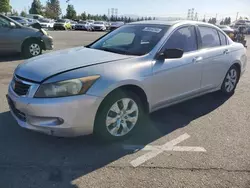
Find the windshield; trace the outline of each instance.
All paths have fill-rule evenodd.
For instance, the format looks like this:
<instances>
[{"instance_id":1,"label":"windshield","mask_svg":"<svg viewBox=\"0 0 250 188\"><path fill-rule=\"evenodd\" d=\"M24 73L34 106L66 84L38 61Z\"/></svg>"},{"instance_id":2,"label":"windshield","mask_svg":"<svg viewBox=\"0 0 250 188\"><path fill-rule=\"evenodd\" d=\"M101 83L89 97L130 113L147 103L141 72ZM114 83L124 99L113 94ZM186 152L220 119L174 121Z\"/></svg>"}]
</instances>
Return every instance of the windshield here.
<instances>
[{"instance_id":1,"label":"windshield","mask_svg":"<svg viewBox=\"0 0 250 188\"><path fill-rule=\"evenodd\" d=\"M94 22L94 24L105 24L102 22Z\"/></svg>"},{"instance_id":2,"label":"windshield","mask_svg":"<svg viewBox=\"0 0 250 188\"><path fill-rule=\"evenodd\" d=\"M63 19L59 19L59 20L56 21L59 22L63 22L63 23L67 21Z\"/></svg>"},{"instance_id":3,"label":"windshield","mask_svg":"<svg viewBox=\"0 0 250 188\"><path fill-rule=\"evenodd\" d=\"M88 22L82 21L78 22L81 24L86 24Z\"/></svg>"},{"instance_id":4,"label":"windshield","mask_svg":"<svg viewBox=\"0 0 250 188\"><path fill-rule=\"evenodd\" d=\"M40 19L38 20L42 23L49 23L51 21L48 19Z\"/></svg>"},{"instance_id":5,"label":"windshield","mask_svg":"<svg viewBox=\"0 0 250 188\"><path fill-rule=\"evenodd\" d=\"M90 46L90 48L107 51L115 53L123 54L128 55L144 55L150 52L165 34L169 27L170 26L156 25L126 25L112 32L96 42Z\"/></svg>"}]
</instances>

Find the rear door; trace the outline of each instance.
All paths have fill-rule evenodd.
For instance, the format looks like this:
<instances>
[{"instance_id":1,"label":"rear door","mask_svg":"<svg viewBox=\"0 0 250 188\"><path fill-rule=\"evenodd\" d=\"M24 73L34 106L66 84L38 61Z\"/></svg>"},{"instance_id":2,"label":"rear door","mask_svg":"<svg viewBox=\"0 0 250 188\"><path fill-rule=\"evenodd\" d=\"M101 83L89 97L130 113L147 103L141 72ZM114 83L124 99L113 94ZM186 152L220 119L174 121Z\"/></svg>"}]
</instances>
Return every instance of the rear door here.
<instances>
[{"instance_id":1,"label":"rear door","mask_svg":"<svg viewBox=\"0 0 250 188\"><path fill-rule=\"evenodd\" d=\"M231 57L230 49L229 47L227 38L223 33L216 29L212 27L206 26L200 26L198 27L200 36L201 44L201 51L203 52L202 71L202 76L201 89L205 91L206 90L210 90L219 87L223 80L227 70Z\"/></svg>"}]
</instances>

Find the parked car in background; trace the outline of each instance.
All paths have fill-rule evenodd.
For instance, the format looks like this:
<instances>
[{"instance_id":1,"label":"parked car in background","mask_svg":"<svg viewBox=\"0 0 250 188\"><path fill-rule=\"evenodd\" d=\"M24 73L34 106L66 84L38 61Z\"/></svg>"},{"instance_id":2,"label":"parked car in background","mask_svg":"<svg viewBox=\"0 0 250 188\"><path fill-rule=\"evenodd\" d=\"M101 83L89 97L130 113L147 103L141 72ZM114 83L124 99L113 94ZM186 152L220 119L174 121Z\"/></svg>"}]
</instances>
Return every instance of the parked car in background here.
<instances>
[{"instance_id":1,"label":"parked car in background","mask_svg":"<svg viewBox=\"0 0 250 188\"><path fill-rule=\"evenodd\" d=\"M89 22L85 21L78 21L80 22L75 25L75 30L82 30L91 31L92 30L91 25Z\"/></svg>"},{"instance_id":2,"label":"parked car in background","mask_svg":"<svg viewBox=\"0 0 250 188\"><path fill-rule=\"evenodd\" d=\"M23 56L27 58L36 56L41 54L43 49L44 50L52 50L53 48L53 41L52 37L47 34L44 30L40 30L29 27L26 27L17 22L16 21L9 18L0 14L0 51L3 52L21 52Z\"/></svg>"},{"instance_id":3,"label":"parked car in background","mask_svg":"<svg viewBox=\"0 0 250 188\"><path fill-rule=\"evenodd\" d=\"M37 14L29 14L25 17L32 19L38 19L36 20L40 19L42 19L45 18L41 15Z\"/></svg>"},{"instance_id":4,"label":"parked car in background","mask_svg":"<svg viewBox=\"0 0 250 188\"><path fill-rule=\"evenodd\" d=\"M231 26L223 25L218 25L218 27L224 31L232 40L234 39L236 30L230 27Z\"/></svg>"},{"instance_id":5,"label":"parked car in background","mask_svg":"<svg viewBox=\"0 0 250 188\"><path fill-rule=\"evenodd\" d=\"M54 24L53 29L56 30L65 30L72 29L70 20L66 19L61 19L57 20Z\"/></svg>"},{"instance_id":6,"label":"parked car in background","mask_svg":"<svg viewBox=\"0 0 250 188\"><path fill-rule=\"evenodd\" d=\"M112 31L124 25L126 23L122 22L112 22L110 26L110 30Z\"/></svg>"},{"instance_id":7,"label":"parked car in background","mask_svg":"<svg viewBox=\"0 0 250 188\"><path fill-rule=\"evenodd\" d=\"M100 21L95 21L91 26L92 30L95 31L106 31L107 29L105 23L106 22Z\"/></svg>"},{"instance_id":8,"label":"parked car in background","mask_svg":"<svg viewBox=\"0 0 250 188\"><path fill-rule=\"evenodd\" d=\"M9 16L9 19L10 17L13 21L14 20L24 26L26 26L30 25L30 23L28 19L24 17L18 16Z\"/></svg>"},{"instance_id":9,"label":"parked car in background","mask_svg":"<svg viewBox=\"0 0 250 188\"><path fill-rule=\"evenodd\" d=\"M19 65L16 69L8 91L8 99L11 113L21 127L51 135L60 136L76 136L94 133L106 139L112 140L123 139L129 136L136 130L146 129L144 121L147 114L177 103L212 92L219 91L228 96L233 94L240 78L246 69L247 60L246 51L242 44L233 42L222 30L215 26L207 23L190 21L145 21L147 22L131 23L123 26L85 47L79 47L53 52L30 60Z\"/></svg>"},{"instance_id":10,"label":"parked car in background","mask_svg":"<svg viewBox=\"0 0 250 188\"><path fill-rule=\"evenodd\" d=\"M75 25L78 23L76 21L70 20L71 28L71 29L75 29Z\"/></svg>"},{"instance_id":11,"label":"parked car in background","mask_svg":"<svg viewBox=\"0 0 250 188\"><path fill-rule=\"evenodd\" d=\"M54 27L54 23L56 23L54 21L50 19L42 18L43 19L39 19L40 24L42 28L50 29Z\"/></svg>"}]
</instances>

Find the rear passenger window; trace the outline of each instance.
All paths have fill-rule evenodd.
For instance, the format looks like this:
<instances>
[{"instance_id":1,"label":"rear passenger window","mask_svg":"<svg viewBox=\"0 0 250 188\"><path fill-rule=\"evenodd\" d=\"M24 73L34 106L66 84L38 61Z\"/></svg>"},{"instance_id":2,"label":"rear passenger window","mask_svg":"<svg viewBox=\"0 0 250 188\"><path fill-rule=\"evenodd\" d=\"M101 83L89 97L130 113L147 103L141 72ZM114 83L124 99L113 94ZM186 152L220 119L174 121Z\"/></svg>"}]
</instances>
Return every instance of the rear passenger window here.
<instances>
[{"instance_id":1,"label":"rear passenger window","mask_svg":"<svg viewBox=\"0 0 250 188\"><path fill-rule=\"evenodd\" d=\"M221 42L221 46L223 46L227 45L227 39L225 35L223 33L219 32L220 42Z\"/></svg>"},{"instance_id":2,"label":"rear passenger window","mask_svg":"<svg viewBox=\"0 0 250 188\"><path fill-rule=\"evenodd\" d=\"M208 48L220 46L220 40L217 30L212 28L206 27L199 27L200 32L202 41L202 48Z\"/></svg>"}]
</instances>

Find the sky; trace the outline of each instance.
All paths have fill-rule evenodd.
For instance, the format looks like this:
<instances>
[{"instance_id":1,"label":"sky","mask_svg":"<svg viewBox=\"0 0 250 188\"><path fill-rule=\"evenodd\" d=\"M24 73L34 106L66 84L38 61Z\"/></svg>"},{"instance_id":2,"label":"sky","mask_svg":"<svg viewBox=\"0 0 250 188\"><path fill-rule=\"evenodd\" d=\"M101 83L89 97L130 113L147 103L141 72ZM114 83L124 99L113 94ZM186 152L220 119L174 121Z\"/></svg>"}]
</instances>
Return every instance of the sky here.
<instances>
[{"instance_id":1,"label":"sky","mask_svg":"<svg viewBox=\"0 0 250 188\"><path fill-rule=\"evenodd\" d=\"M212 17L217 15L217 18L223 18L229 16L233 17L235 19L238 11L240 16L250 16L250 0L70 0L69 4L73 4L78 14L84 12L92 14L108 14L108 8L118 8L118 15L135 15L142 16L165 17L187 17L187 13L189 8L194 8L198 15L199 19L202 19L206 14L206 18ZM33 0L10 0L12 7L19 12L24 9L28 10ZM62 13L65 14L67 5L66 0L60 0L61 5ZM45 6L46 0L40 0Z\"/></svg>"}]
</instances>

